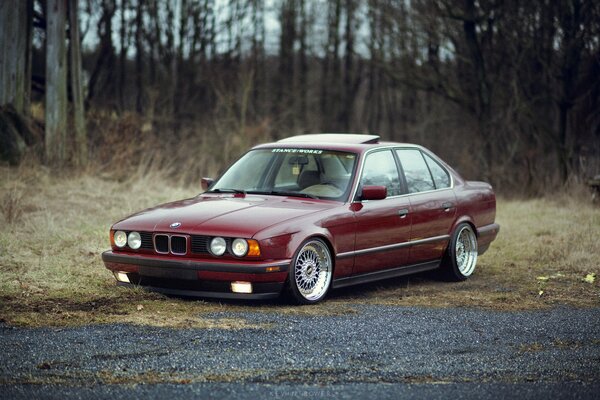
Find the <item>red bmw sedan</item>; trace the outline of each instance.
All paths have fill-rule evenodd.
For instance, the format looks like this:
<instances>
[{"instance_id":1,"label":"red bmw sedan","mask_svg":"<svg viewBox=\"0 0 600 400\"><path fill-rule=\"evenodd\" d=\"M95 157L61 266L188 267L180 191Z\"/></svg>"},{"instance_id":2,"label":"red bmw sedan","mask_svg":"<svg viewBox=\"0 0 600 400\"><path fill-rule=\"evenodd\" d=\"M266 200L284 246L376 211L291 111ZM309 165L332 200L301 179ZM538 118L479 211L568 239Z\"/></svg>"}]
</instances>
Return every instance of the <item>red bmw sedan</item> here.
<instances>
[{"instance_id":1,"label":"red bmw sedan","mask_svg":"<svg viewBox=\"0 0 600 400\"><path fill-rule=\"evenodd\" d=\"M195 197L162 205L139 212L116 223L110 229L111 250L101 254L106 267L112 271L119 285L139 285L147 289L173 295L249 299L273 298L285 293L297 304L310 304L323 300L331 289L435 269L451 280L465 280L474 272L478 256L486 251L499 232L499 225L495 223L496 201L492 187L485 182L466 181L447 164L426 148L416 145L380 141L379 136L350 134L315 134L297 136L254 147L227 169L217 180L203 179L204 192Z\"/></svg>"}]
</instances>

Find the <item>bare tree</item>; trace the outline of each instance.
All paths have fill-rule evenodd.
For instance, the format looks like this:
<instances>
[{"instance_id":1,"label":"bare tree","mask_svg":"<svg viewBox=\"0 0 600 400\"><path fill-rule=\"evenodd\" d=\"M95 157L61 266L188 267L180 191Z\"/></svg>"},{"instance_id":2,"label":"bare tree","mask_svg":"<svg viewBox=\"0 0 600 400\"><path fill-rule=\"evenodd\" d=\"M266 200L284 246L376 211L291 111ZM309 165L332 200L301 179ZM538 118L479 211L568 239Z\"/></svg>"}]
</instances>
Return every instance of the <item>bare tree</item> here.
<instances>
[{"instance_id":1,"label":"bare tree","mask_svg":"<svg viewBox=\"0 0 600 400\"><path fill-rule=\"evenodd\" d=\"M126 17L128 6L128 0L121 0L120 21L120 30L119 34L120 38L120 49L119 66L120 70L119 77L119 86L118 90L119 94L119 105L122 112L125 108L125 91L127 84L126 85L127 65L127 53L129 45L129 35L128 22Z\"/></svg>"},{"instance_id":2,"label":"bare tree","mask_svg":"<svg viewBox=\"0 0 600 400\"><path fill-rule=\"evenodd\" d=\"M82 58L92 61L87 99L95 99L91 107L145 110L155 124L162 124L164 135L180 134L181 121L212 126L226 126L237 135L247 134L255 125L276 136L297 131L320 130L375 131L387 139L418 142L432 147L457 165L468 177L488 179L506 187L532 187L536 181L558 185L574 175L597 174L593 167L583 168L583 159L600 159L600 145L594 144L600 134L599 100L600 42L600 2L589 0L546 0L535 2L486 0L382 0L280 1L248 0L94 0L86 3L87 26L97 23L98 45ZM127 86L127 55L135 50L135 80ZM121 42L120 74L112 41ZM121 17L121 29L112 31L112 21ZM128 14L115 13L116 3L124 10L128 4ZM40 30L46 29L43 18L38 21ZM278 19L280 29L274 29L273 19ZM154 109L161 118L152 118Z\"/></svg>"},{"instance_id":3,"label":"bare tree","mask_svg":"<svg viewBox=\"0 0 600 400\"><path fill-rule=\"evenodd\" d=\"M52 165L63 166L66 160L67 107L68 103L67 94L67 61L66 32L67 0L48 0L46 20L46 88L45 115L45 149L46 161Z\"/></svg>"},{"instance_id":4,"label":"bare tree","mask_svg":"<svg viewBox=\"0 0 600 400\"><path fill-rule=\"evenodd\" d=\"M70 38L70 57L71 89L73 105L73 120L74 142L75 146L74 153L74 164L78 166L85 166L88 161L88 149L84 102L82 76L82 68L79 25L78 10L78 0L69 0L69 16Z\"/></svg>"},{"instance_id":5,"label":"bare tree","mask_svg":"<svg viewBox=\"0 0 600 400\"><path fill-rule=\"evenodd\" d=\"M28 27L28 12L31 2L27 1L19 1L15 2L4 1L0 3L0 106L11 104L19 114L27 114L29 101L28 97L30 77L27 73L30 47L29 41L30 37Z\"/></svg>"},{"instance_id":6,"label":"bare tree","mask_svg":"<svg viewBox=\"0 0 600 400\"><path fill-rule=\"evenodd\" d=\"M143 94L144 90L143 86L144 76L144 66L143 61L144 53L143 42L144 28L143 21L144 15L143 0L137 0L135 24L135 47L136 51L135 60L135 65L136 101L135 100L136 110L139 114L143 112Z\"/></svg>"}]
</instances>

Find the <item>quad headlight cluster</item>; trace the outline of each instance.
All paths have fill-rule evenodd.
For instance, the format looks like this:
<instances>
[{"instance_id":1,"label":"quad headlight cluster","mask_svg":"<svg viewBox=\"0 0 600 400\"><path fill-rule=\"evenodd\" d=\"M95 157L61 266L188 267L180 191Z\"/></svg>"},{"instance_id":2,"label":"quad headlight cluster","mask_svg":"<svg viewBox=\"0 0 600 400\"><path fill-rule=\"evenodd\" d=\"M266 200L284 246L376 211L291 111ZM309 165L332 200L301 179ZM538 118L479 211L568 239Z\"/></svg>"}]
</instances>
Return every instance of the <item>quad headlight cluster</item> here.
<instances>
[{"instance_id":1,"label":"quad headlight cluster","mask_svg":"<svg viewBox=\"0 0 600 400\"><path fill-rule=\"evenodd\" d=\"M236 257L254 256L255 257L261 255L259 244L256 240L252 239L237 238L233 239L226 239L222 237L213 237L209 243L209 252L215 256L221 256L228 252ZM134 250L140 249L142 242L140 233L135 231L127 232L120 230L118 230L113 233L112 239L115 246L121 249L127 246Z\"/></svg>"},{"instance_id":2,"label":"quad headlight cluster","mask_svg":"<svg viewBox=\"0 0 600 400\"><path fill-rule=\"evenodd\" d=\"M118 248L122 248L128 245L132 249L136 250L140 248L142 243L141 239L141 235L137 232L133 231L128 234L123 231L115 231L113 237L114 243Z\"/></svg>"},{"instance_id":3,"label":"quad headlight cluster","mask_svg":"<svg viewBox=\"0 0 600 400\"><path fill-rule=\"evenodd\" d=\"M260 249L257 241L252 239L235 238L231 242L230 251L235 257L254 256L260 256ZM222 237L214 237L210 242L209 249L212 254L216 256L222 256L227 250L227 241Z\"/></svg>"}]
</instances>

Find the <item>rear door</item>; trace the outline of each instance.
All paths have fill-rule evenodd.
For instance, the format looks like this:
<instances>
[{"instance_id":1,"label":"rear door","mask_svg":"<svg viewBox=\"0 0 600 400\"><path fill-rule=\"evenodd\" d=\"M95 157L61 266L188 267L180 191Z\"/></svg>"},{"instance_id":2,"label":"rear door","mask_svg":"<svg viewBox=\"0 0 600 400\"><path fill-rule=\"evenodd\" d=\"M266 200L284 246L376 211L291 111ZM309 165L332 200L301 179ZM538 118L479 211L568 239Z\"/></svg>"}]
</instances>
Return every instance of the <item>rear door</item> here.
<instances>
[{"instance_id":1,"label":"rear door","mask_svg":"<svg viewBox=\"0 0 600 400\"><path fill-rule=\"evenodd\" d=\"M395 150L401 165L409 196L412 219L412 226L410 238L412 243L408 259L408 264L415 264L440 259L443 255L448 243L450 231L456 215L456 198L452 189L450 175L446 169L431 156L417 148L401 148Z\"/></svg>"},{"instance_id":2,"label":"rear door","mask_svg":"<svg viewBox=\"0 0 600 400\"><path fill-rule=\"evenodd\" d=\"M355 249L355 263L353 274L367 273L387 268L397 267L406 264L409 254L407 243L410 238L411 221L410 204L407 196L399 196L405 192L401 182L397 164L391 148L367 153L360 181L359 194L361 186L368 185L377 185L386 186L388 193L388 198L381 200L363 201L353 204L357 223Z\"/></svg>"}]
</instances>

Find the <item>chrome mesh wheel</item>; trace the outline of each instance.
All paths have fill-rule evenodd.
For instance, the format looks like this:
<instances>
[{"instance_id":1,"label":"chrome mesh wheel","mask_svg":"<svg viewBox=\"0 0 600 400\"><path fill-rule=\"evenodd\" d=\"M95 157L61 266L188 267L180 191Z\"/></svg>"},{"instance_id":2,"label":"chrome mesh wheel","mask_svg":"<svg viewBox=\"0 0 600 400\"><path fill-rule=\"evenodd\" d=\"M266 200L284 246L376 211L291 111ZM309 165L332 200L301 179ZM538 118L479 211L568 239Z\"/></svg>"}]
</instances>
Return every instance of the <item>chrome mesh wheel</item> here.
<instances>
[{"instance_id":1,"label":"chrome mesh wheel","mask_svg":"<svg viewBox=\"0 0 600 400\"><path fill-rule=\"evenodd\" d=\"M309 301L317 301L325 295L330 285L332 274L332 259L327 247L321 240L311 240L303 245L297 255L294 265L294 278L296 286L300 295Z\"/></svg>"},{"instance_id":2,"label":"chrome mesh wheel","mask_svg":"<svg viewBox=\"0 0 600 400\"><path fill-rule=\"evenodd\" d=\"M456 265L460 273L465 277L470 276L473 272L476 265L478 252L477 247L477 239L471 227L465 224L460 230L457 236L455 248L455 255Z\"/></svg>"}]
</instances>

